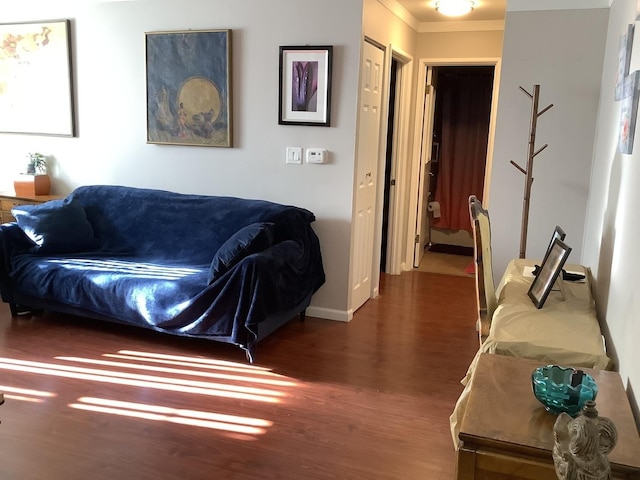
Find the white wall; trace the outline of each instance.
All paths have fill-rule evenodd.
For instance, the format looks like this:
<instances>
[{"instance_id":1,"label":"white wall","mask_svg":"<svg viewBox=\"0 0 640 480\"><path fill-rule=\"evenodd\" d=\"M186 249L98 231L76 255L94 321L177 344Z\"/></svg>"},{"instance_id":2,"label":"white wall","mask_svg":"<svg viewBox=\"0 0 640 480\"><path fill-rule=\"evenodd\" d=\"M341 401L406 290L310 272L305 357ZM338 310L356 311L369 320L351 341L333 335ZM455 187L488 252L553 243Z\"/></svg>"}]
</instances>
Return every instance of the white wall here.
<instances>
[{"instance_id":1,"label":"white wall","mask_svg":"<svg viewBox=\"0 0 640 480\"><path fill-rule=\"evenodd\" d=\"M137 0L127 1L64 0L57 2L22 2L2 9L2 23L68 18L72 21L78 133L78 138L62 138L0 134L0 190L12 190L12 177L20 169L25 153L36 150L55 157L53 193L65 194L78 185L100 183L157 188L183 192L261 198L308 208L318 216L314 227L321 240L327 282L313 298L311 305L321 310L308 312L317 315L346 310L356 122L356 107L362 23L362 0L270 0ZM235 148L146 145L145 76L144 32L184 29L233 29L233 105ZM332 117L332 127L278 126L278 46L283 45L307 45L329 44L334 46ZM285 146L324 147L331 153L328 165L284 165Z\"/></svg>"},{"instance_id":2,"label":"white wall","mask_svg":"<svg viewBox=\"0 0 640 480\"><path fill-rule=\"evenodd\" d=\"M634 154L622 155L617 149L621 103L614 100L614 93L618 63L618 46L621 35L636 19L636 2L625 0L614 0L610 9L595 146L589 191L588 213L585 231L583 261L592 268L596 280L595 285L596 305L600 318L604 319L609 339L608 349L613 355L629 393L637 407L640 396L640 348L640 297L637 292L637 287L640 283L640 255L638 251L638 239L640 235L636 195L640 184L640 138L636 129ZM640 41L637 35L633 51L640 55ZM636 61L631 70L640 69L640 65ZM636 407L636 417L640 422L640 413ZM640 24L635 24L636 31L640 30Z\"/></svg>"},{"instance_id":3,"label":"white wall","mask_svg":"<svg viewBox=\"0 0 640 480\"><path fill-rule=\"evenodd\" d=\"M509 261L519 255L525 176L510 164L510 159L526 168L532 101L518 87L523 87L532 93L535 84L540 84L539 111L552 104L552 108L537 119L536 150L548 143L549 147L535 157L533 171L534 178L530 206L526 258L542 258L555 225L560 225L567 234L566 241L573 249L568 262L581 263L583 236L594 142L608 15L607 8L539 11L510 11L508 6L505 24L500 90L488 208L491 216L494 271L499 278ZM563 4L573 3L563 0Z\"/></svg>"}]
</instances>

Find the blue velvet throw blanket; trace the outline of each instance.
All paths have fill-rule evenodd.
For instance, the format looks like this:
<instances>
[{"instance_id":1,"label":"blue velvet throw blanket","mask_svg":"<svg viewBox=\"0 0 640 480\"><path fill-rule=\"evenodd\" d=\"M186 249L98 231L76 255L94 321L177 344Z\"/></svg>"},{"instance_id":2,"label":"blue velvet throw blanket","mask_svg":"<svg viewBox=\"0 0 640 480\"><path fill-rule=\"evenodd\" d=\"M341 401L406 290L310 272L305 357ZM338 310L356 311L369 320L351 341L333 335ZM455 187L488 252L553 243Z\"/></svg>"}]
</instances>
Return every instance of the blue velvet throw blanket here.
<instances>
[{"instance_id":1,"label":"blue velvet throw blanket","mask_svg":"<svg viewBox=\"0 0 640 480\"><path fill-rule=\"evenodd\" d=\"M311 226L316 217L303 208L258 200L183 194L157 190L98 185L78 188L67 197L35 206L14 207L13 213L18 222L0 225L0 292L5 302L79 314L89 318L99 318L183 336L201 337L236 344L251 354L258 339L259 325L268 318L298 313L308 306L311 297L325 281L319 242Z\"/></svg>"}]
</instances>

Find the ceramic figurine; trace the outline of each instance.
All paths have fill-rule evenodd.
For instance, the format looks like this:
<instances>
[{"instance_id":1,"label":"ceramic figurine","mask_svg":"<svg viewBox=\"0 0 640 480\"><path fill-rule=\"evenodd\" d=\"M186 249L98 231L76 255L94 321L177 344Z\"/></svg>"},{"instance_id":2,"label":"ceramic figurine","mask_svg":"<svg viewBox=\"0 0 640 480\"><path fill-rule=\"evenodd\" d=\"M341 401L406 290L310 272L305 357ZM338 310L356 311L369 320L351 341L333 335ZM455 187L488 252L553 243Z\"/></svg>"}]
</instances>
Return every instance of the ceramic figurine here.
<instances>
[{"instance_id":1,"label":"ceramic figurine","mask_svg":"<svg viewBox=\"0 0 640 480\"><path fill-rule=\"evenodd\" d=\"M611 469L607 456L613 449L617 441L617 431L613 422L605 417L599 417L593 401L588 401L583 409L577 417L573 418L566 413L561 413L554 424L554 439L553 458L557 476L561 480L607 480L611 478Z\"/></svg>"}]
</instances>

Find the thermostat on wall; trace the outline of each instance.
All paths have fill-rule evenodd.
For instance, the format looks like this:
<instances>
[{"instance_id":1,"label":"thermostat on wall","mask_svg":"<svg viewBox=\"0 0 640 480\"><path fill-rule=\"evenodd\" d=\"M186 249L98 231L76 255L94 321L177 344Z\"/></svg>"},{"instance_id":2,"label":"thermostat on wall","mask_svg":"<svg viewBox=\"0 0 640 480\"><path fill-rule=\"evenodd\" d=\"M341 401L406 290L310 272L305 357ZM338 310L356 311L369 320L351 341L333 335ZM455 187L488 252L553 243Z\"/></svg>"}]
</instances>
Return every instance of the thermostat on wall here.
<instances>
[{"instance_id":1,"label":"thermostat on wall","mask_svg":"<svg viewBox=\"0 0 640 480\"><path fill-rule=\"evenodd\" d=\"M320 164L326 163L327 153L327 149L315 148L309 148L306 152L306 159L307 163L311 163Z\"/></svg>"}]
</instances>

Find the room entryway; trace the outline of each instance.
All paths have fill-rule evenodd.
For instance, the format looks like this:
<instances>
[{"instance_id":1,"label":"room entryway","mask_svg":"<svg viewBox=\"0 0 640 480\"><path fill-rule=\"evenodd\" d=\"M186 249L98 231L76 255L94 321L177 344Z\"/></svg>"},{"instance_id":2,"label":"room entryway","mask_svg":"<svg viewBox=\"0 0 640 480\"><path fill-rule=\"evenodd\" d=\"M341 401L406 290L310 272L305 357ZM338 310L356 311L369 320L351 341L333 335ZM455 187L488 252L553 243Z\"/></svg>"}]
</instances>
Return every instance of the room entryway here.
<instances>
[{"instance_id":1,"label":"room entryway","mask_svg":"<svg viewBox=\"0 0 640 480\"><path fill-rule=\"evenodd\" d=\"M462 264L464 259L456 258L447 263L443 253L456 253L455 248L467 248L463 255L471 255L473 244L468 206L468 199L471 194L483 198L492 111L495 65L457 65L452 66L428 66L426 70L429 89L433 89L433 115L430 122L426 114L423 123L423 144L430 147L422 156L425 164L420 183L424 191L419 195L417 219L422 219L423 224L416 236L416 253L414 257L414 268L425 268L425 262ZM425 258L421 258L425 252L439 253ZM425 100L423 109L426 113L430 103ZM428 267L427 272L437 269Z\"/></svg>"}]
</instances>

